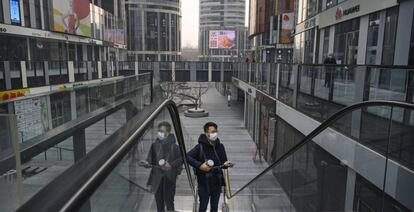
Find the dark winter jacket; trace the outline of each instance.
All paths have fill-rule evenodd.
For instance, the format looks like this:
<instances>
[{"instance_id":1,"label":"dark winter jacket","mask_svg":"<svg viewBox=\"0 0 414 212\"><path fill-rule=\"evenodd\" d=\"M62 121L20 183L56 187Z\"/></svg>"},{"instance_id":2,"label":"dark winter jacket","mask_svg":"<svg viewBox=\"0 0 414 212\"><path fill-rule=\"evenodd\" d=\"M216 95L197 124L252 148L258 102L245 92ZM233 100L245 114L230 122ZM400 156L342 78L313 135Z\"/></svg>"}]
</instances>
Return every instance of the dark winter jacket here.
<instances>
[{"instance_id":1,"label":"dark winter jacket","mask_svg":"<svg viewBox=\"0 0 414 212\"><path fill-rule=\"evenodd\" d=\"M147 158L148 163L153 167L150 174L147 184L152 186L152 189L156 189L159 185L162 178L165 177L169 180L175 182L177 175L179 175L182 169L183 161L180 152L179 147L176 143L175 137L173 134L169 134L166 140L160 140L157 138L155 142L151 146ZM162 170L158 163L160 159L166 160L172 166L172 170L166 171Z\"/></svg>"},{"instance_id":2,"label":"dark winter jacket","mask_svg":"<svg viewBox=\"0 0 414 212\"><path fill-rule=\"evenodd\" d=\"M202 164L208 160L213 160L215 166L223 165L227 161L227 157L224 145L220 141L218 138L213 145L210 144L205 134L201 134L199 137L198 144L191 150L187 154L187 160L189 164L195 168L195 173L197 177L198 185L203 186L211 190L220 190L225 184L222 169L214 169L209 172L208 173L200 170L199 168ZM200 144L202 147L203 152L201 152Z\"/></svg>"}]
</instances>

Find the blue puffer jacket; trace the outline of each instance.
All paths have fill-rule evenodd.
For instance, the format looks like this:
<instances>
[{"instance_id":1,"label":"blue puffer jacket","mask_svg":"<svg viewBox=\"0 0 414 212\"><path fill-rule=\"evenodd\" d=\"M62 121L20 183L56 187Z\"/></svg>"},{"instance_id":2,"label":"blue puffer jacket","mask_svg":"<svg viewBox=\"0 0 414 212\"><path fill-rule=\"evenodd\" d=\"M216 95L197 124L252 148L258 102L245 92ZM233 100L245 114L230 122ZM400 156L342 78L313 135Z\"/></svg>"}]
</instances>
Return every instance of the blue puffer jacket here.
<instances>
[{"instance_id":1,"label":"blue puffer jacket","mask_svg":"<svg viewBox=\"0 0 414 212\"><path fill-rule=\"evenodd\" d=\"M205 172L200 170L199 168L205 161L210 160L214 160L214 166L222 165L227 161L227 157L224 145L223 146L218 138L214 143L214 145L210 144L205 134L201 134L198 140L198 144L191 150L187 154L187 160L189 164L195 168L195 173L197 177L197 181L199 186L204 186L211 191L221 191L221 186L225 185L222 169L214 169L209 172ZM202 146L202 148L199 147Z\"/></svg>"}]
</instances>

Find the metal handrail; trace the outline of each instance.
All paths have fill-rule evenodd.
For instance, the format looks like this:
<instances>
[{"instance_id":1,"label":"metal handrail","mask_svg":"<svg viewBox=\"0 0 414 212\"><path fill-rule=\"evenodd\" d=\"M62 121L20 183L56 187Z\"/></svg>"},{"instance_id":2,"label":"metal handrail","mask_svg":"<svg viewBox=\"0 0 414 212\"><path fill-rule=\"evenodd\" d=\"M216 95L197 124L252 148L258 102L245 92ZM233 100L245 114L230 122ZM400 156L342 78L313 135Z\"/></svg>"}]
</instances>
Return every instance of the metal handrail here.
<instances>
[{"instance_id":1,"label":"metal handrail","mask_svg":"<svg viewBox=\"0 0 414 212\"><path fill-rule=\"evenodd\" d=\"M174 127L177 140L183 160L189 182L194 198L195 196L194 182L192 180L189 165L186 160L186 152L178 110L175 104L171 99L161 100L144 109L141 113L136 116L129 121L119 130L113 134L95 148L85 157L68 169L43 188L16 211L78 211L89 199L98 188L134 146L136 140L140 138L150 126L155 119L164 109L168 109ZM140 115L141 114L149 114L144 116ZM126 132L127 134L121 134Z\"/></svg>"},{"instance_id":2,"label":"metal handrail","mask_svg":"<svg viewBox=\"0 0 414 212\"><path fill-rule=\"evenodd\" d=\"M344 108L337 112L331 116L310 133L301 141L295 145L278 159L265 169L259 174L242 187L232 194L230 190L226 191L229 195L228 199L232 198L238 194L243 190L253 183L262 176L271 170L276 166L295 153L303 146L305 145L322 132L333 124L338 120L351 112L365 107L380 106L388 106L392 109L395 107L409 109L414 111L414 104L402 102L395 101L377 100L373 100L371 101L367 101L354 104ZM230 189L230 186L227 187Z\"/></svg>"}]
</instances>

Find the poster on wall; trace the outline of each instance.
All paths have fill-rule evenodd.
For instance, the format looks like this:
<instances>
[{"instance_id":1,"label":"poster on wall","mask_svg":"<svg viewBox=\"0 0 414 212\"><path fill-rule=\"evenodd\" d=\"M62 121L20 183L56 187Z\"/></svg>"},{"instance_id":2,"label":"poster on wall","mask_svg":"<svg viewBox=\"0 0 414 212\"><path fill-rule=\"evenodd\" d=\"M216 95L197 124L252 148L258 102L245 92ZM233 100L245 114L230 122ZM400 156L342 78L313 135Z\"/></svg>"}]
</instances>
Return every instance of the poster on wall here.
<instances>
[{"instance_id":1,"label":"poster on wall","mask_svg":"<svg viewBox=\"0 0 414 212\"><path fill-rule=\"evenodd\" d=\"M235 31L227 30L214 30L209 32L209 48L214 49L227 49L234 48L236 40Z\"/></svg>"},{"instance_id":2,"label":"poster on wall","mask_svg":"<svg viewBox=\"0 0 414 212\"><path fill-rule=\"evenodd\" d=\"M53 0L53 7L54 29L55 31L73 34L84 36L91 37L91 28L90 11L90 7L89 0Z\"/></svg>"},{"instance_id":3,"label":"poster on wall","mask_svg":"<svg viewBox=\"0 0 414 212\"><path fill-rule=\"evenodd\" d=\"M39 97L37 98L32 98L24 100L14 102L15 113L17 117L17 122L18 130L20 137L20 141L26 141L44 133L49 129L48 110L46 97Z\"/></svg>"},{"instance_id":4,"label":"poster on wall","mask_svg":"<svg viewBox=\"0 0 414 212\"><path fill-rule=\"evenodd\" d=\"M20 7L19 0L11 0L9 1L10 7L10 19L12 24L19 25L21 24L20 9Z\"/></svg>"},{"instance_id":5,"label":"poster on wall","mask_svg":"<svg viewBox=\"0 0 414 212\"><path fill-rule=\"evenodd\" d=\"M294 25L294 13L283 13L282 16L282 24L280 36L280 43L285 44L290 43L292 42L291 35L292 32L295 26Z\"/></svg>"}]
</instances>

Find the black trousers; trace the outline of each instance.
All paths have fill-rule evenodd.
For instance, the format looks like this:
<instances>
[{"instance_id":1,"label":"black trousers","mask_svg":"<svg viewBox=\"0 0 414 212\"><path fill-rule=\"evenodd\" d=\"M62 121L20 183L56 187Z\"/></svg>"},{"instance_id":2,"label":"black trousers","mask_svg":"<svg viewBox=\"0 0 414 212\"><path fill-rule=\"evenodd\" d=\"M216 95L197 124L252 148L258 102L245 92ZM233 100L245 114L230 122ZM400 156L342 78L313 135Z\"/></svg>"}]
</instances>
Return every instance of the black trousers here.
<instances>
[{"instance_id":1,"label":"black trousers","mask_svg":"<svg viewBox=\"0 0 414 212\"><path fill-rule=\"evenodd\" d=\"M170 180L166 177L162 177L162 178L158 187L155 193L155 198L157 206L157 211L160 212L164 212L165 210L165 206L167 207L167 211L173 211L175 210L174 205L174 200L176 189L176 184L175 180L173 181Z\"/></svg>"}]
</instances>

